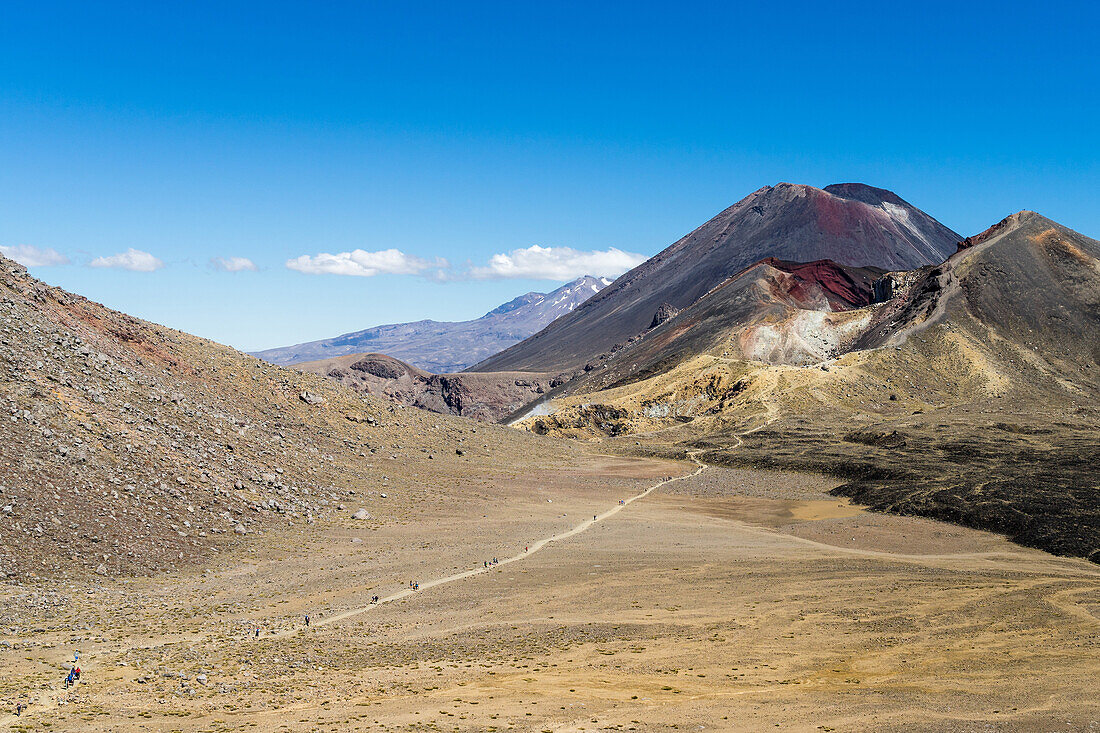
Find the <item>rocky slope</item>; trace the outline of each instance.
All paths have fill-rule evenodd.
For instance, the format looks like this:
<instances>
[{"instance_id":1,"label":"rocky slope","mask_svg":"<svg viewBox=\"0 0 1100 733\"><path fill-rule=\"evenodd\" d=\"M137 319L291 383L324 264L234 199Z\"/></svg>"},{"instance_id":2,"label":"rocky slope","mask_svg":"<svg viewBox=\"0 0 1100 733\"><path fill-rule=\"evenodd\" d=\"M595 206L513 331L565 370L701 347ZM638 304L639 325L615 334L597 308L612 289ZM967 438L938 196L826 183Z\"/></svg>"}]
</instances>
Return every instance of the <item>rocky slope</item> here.
<instances>
[{"instance_id":1,"label":"rocky slope","mask_svg":"<svg viewBox=\"0 0 1100 733\"><path fill-rule=\"evenodd\" d=\"M389 490L392 502L434 502L457 474L490 470L495 460L482 445L504 450L518 460L550 461L545 444L516 440L517 432L407 409L358 394L322 377L275 367L215 343L121 314L30 277L21 265L0 259L0 576L147 573L198 560L243 537L290 523L311 523L354 510Z\"/></svg>"},{"instance_id":2,"label":"rocky slope","mask_svg":"<svg viewBox=\"0 0 1100 733\"><path fill-rule=\"evenodd\" d=\"M836 184L823 189L785 183L759 189L616 281L580 307L529 338L475 365L470 371L511 371L564 372L579 368L644 332L662 307L682 310L746 267L770 257L794 263L827 259L842 265L897 270L941 263L953 251L960 236L890 192L861 184Z\"/></svg>"},{"instance_id":3,"label":"rocky slope","mask_svg":"<svg viewBox=\"0 0 1100 733\"><path fill-rule=\"evenodd\" d=\"M800 276L773 272L774 263L750 268L555 393L554 414L528 418L522 425L533 431L581 437L638 436L656 452L698 447L709 461L823 470L850 479L840 490L877 509L929 516L1005 533L1014 540L1055 552L1100 559L1100 480L1094 466L1100 444L1100 244L1032 212L1020 212L978 236L964 240L945 263L912 271L844 280L843 288L828 285L844 267L824 278L821 262ZM859 306L867 295L880 302ZM787 275L802 282L783 286ZM806 323L816 328L808 342ZM828 339L826 351L814 346Z\"/></svg>"},{"instance_id":4,"label":"rocky slope","mask_svg":"<svg viewBox=\"0 0 1100 733\"><path fill-rule=\"evenodd\" d=\"M563 382L560 376L515 372L432 374L383 354L354 354L319 361L296 364L296 369L331 378L361 393L373 395L404 405L443 414L458 415L495 423Z\"/></svg>"},{"instance_id":5,"label":"rocky slope","mask_svg":"<svg viewBox=\"0 0 1100 733\"><path fill-rule=\"evenodd\" d=\"M608 279L584 276L548 293L531 292L516 298L471 321L453 322L422 321L378 326L328 339L256 352L255 355L271 363L284 365L315 361L352 354L379 353L388 355L430 372L444 374L460 371L481 360L528 337L559 317L570 312L611 283Z\"/></svg>"}]
</instances>

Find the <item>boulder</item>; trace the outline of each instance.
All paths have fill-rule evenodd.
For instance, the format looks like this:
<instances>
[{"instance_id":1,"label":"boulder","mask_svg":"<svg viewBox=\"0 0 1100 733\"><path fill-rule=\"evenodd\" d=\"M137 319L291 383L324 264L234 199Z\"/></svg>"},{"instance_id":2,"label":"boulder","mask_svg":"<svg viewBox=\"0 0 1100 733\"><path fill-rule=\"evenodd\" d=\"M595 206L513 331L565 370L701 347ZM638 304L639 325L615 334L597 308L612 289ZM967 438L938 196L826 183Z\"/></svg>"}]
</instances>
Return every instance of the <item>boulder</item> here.
<instances>
[{"instance_id":1,"label":"boulder","mask_svg":"<svg viewBox=\"0 0 1100 733\"><path fill-rule=\"evenodd\" d=\"M352 519L359 520L366 520L371 519L371 515L367 511L365 508L360 508L351 515Z\"/></svg>"},{"instance_id":2,"label":"boulder","mask_svg":"<svg viewBox=\"0 0 1100 733\"><path fill-rule=\"evenodd\" d=\"M653 329L674 318L680 311L665 301L657 310L654 314L648 329Z\"/></svg>"},{"instance_id":3,"label":"boulder","mask_svg":"<svg viewBox=\"0 0 1100 733\"><path fill-rule=\"evenodd\" d=\"M325 400L321 397L307 390L300 392L299 399L309 405L319 405L323 404Z\"/></svg>"}]
</instances>

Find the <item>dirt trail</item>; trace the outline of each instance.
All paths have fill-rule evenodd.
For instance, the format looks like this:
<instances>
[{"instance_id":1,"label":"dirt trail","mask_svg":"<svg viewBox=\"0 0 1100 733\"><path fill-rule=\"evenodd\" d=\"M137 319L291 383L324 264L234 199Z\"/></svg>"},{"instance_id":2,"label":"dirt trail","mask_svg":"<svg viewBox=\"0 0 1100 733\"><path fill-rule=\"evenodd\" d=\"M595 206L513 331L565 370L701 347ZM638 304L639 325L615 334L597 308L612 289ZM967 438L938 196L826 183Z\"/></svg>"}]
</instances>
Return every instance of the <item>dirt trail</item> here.
<instances>
[{"instance_id":1,"label":"dirt trail","mask_svg":"<svg viewBox=\"0 0 1100 733\"><path fill-rule=\"evenodd\" d=\"M490 572L497 567L526 559L553 543L581 534L600 522L610 518L632 503L647 496L655 490L670 483L699 475L707 466L696 459L696 452L690 452L687 457L699 467L694 472L680 476L667 478L660 481L601 514L595 515L592 520L587 520L567 531L534 542L524 551L515 555L501 559L495 564L489 567L475 568L419 584L419 591L408 588L397 593L381 598L377 602L344 611L314 622L312 626L326 626L362 614L382 604L396 601L418 593L428 589ZM298 629L279 632L273 636L284 636L297 633Z\"/></svg>"}]
</instances>

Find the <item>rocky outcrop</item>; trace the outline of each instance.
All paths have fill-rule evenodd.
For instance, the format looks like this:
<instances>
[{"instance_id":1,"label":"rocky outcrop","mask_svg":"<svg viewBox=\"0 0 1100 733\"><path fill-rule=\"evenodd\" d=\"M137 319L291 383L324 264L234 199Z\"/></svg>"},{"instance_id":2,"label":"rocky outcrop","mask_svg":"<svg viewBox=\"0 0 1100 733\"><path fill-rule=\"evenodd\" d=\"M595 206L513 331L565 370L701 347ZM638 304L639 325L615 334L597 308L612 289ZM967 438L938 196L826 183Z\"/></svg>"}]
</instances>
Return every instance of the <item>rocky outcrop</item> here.
<instances>
[{"instance_id":1,"label":"rocky outcrop","mask_svg":"<svg viewBox=\"0 0 1100 733\"><path fill-rule=\"evenodd\" d=\"M299 364L296 368L331 378L361 393L373 395L404 405L438 413L469 417L488 422L496 422L561 383L561 376L524 373L478 373L432 374L388 356L379 354L355 354L321 361Z\"/></svg>"},{"instance_id":2,"label":"rocky outcrop","mask_svg":"<svg viewBox=\"0 0 1100 733\"><path fill-rule=\"evenodd\" d=\"M679 309L675 308L667 302L661 305L654 314L649 326L647 330L655 328L670 320L679 313Z\"/></svg>"}]
</instances>

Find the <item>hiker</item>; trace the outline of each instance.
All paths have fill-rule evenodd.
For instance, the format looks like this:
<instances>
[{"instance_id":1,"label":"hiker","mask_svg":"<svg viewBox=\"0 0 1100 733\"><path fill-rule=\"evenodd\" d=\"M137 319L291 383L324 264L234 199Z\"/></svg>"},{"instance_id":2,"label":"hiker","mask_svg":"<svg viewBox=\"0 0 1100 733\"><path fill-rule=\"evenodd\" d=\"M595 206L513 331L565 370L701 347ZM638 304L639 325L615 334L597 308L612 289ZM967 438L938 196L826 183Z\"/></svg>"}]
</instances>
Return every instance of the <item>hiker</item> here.
<instances>
[{"instance_id":1,"label":"hiker","mask_svg":"<svg viewBox=\"0 0 1100 733\"><path fill-rule=\"evenodd\" d=\"M65 679L65 687L68 688L72 686L74 682L74 672L71 668Z\"/></svg>"},{"instance_id":2,"label":"hiker","mask_svg":"<svg viewBox=\"0 0 1100 733\"><path fill-rule=\"evenodd\" d=\"M310 618L308 614L305 614L304 619L306 628L310 625Z\"/></svg>"},{"instance_id":3,"label":"hiker","mask_svg":"<svg viewBox=\"0 0 1100 733\"><path fill-rule=\"evenodd\" d=\"M16 706L15 711L16 716L19 717L26 706L22 703L18 703Z\"/></svg>"},{"instance_id":4,"label":"hiker","mask_svg":"<svg viewBox=\"0 0 1100 733\"><path fill-rule=\"evenodd\" d=\"M255 638L258 638L260 634L260 630L257 626L257 628L255 628L254 633Z\"/></svg>"},{"instance_id":5,"label":"hiker","mask_svg":"<svg viewBox=\"0 0 1100 733\"><path fill-rule=\"evenodd\" d=\"M76 667L73 672L74 672L74 682L79 681L81 675L81 671L80 667Z\"/></svg>"}]
</instances>

